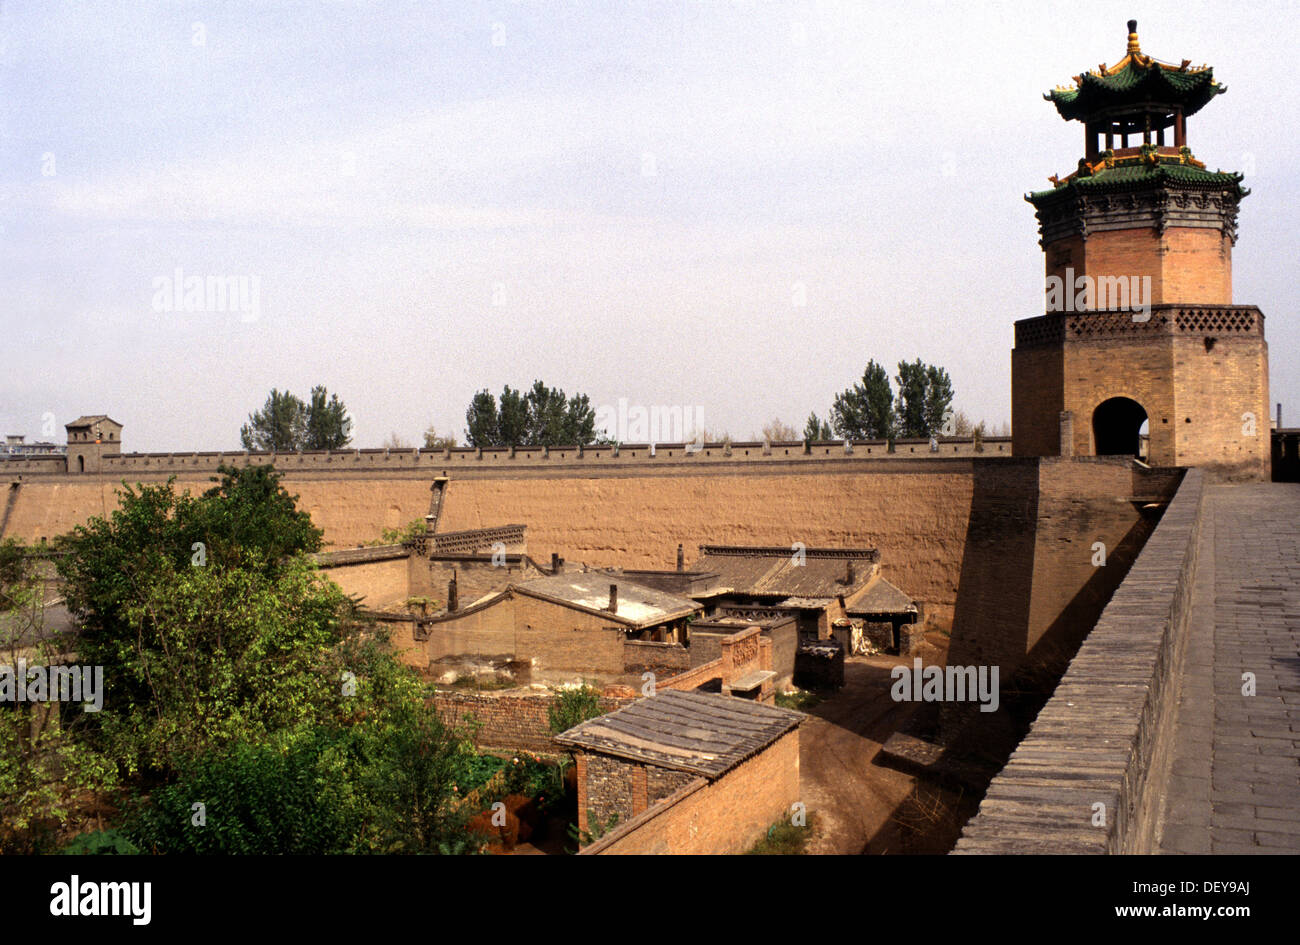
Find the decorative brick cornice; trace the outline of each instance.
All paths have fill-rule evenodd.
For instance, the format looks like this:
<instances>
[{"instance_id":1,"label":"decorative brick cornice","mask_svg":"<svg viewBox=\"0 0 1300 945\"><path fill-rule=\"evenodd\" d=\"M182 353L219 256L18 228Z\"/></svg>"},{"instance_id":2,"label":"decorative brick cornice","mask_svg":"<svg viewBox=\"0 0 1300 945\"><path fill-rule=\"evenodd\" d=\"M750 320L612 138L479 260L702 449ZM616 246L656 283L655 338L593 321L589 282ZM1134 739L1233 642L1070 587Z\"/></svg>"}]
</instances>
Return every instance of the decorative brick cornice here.
<instances>
[{"instance_id":1,"label":"decorative brick cornice","mask_svg":"<svg viewBox=\"0 0 1300 945\"><path fill-rule=\"evenodd\" d=\"M1066 342L1084 341L1116 337L1169 336L1184 333L1205 334L1254 335L1263 336L1264 316L1257 306L1170 304L1152 306L1148 318L1139 321L1134 318L1146 314L1129 311L1104 311L1057 313L1016 321L1015 326L1015 348L1026 349L1059 346Z\"/></svg>"},{"instance_id":2,"label":"decorative brick cornice","mask_svg":"<svg viewBox=\"0 0 1300 945\"><path fill-rule=\"evenodd\" d=\"M1236 183L1208 186L1164 182L1106 192L1063 191L1060 200L1040 200L1036 205L1041 247L1071 236L1087 237L1100 232L1148 227L1161 234L1171 227L1181 227L1219 230L1235 244L1240 197Z\"/></svg>"}]
</instances>

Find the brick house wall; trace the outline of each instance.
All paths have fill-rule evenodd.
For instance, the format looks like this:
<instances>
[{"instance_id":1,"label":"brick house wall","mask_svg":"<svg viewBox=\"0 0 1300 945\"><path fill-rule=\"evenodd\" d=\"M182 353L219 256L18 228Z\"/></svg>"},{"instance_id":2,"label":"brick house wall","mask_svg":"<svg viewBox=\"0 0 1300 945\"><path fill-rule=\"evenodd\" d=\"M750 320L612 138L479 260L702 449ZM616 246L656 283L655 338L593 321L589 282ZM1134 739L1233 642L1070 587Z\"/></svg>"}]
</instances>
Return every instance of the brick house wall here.
<instances>
[{"instance_id":1,"label":"brick house wall","mask_svg":"<svg viewBox=\"0 0 1300 945\"><path fill-rule=\"evenodd\" d=\"M788 816L794 803L799 800L799 742L796 728L755 756L736 766L713 782L693 776L670 795L625 822L620 815L620 826L580 852L590 855L609 854L741 854L762 837L770 825ZM631 771L621 773L631 794ZM604 786L600 787L612 797L615 789ZM611 772L604 781L615 780ZM586 808L580 803L580 817ZM587 765L596 756L587 756ZM579 785L584 784L579 770Z\"/></svg>"}]
</instances>

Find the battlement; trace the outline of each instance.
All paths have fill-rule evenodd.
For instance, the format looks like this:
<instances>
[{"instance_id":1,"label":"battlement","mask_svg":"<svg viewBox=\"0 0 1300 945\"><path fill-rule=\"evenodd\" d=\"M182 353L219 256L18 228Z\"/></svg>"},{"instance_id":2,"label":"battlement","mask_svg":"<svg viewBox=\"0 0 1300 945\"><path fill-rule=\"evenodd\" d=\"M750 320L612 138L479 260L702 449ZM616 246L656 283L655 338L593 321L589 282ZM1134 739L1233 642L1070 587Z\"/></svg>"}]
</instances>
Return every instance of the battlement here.
<instances>
[{"instance_id":1,"label":"battlement","mask_svg":"<svg viewBox=\"0 0 1300 945\"><path fill-rule=\"evenodd\" d=\"M410 449L362 449L284 453L233 451L210 451L179 453L108 453L101 457L99 474L114 480L129 472L155 478L214 472L221 466L272 465L289 475L304 472L345 475L404 471L435 475L479 468L524 468L695 465L861 459L1011 456L1010 437L939 437L934 451L927 439L898 439L891 450L886 440L754 442L710 443L699 446L684 443L554 447ZM0 461L0 474L14 476L83 475L69 470L64 456L14 456Z\"/></svg>"}]
</instances>

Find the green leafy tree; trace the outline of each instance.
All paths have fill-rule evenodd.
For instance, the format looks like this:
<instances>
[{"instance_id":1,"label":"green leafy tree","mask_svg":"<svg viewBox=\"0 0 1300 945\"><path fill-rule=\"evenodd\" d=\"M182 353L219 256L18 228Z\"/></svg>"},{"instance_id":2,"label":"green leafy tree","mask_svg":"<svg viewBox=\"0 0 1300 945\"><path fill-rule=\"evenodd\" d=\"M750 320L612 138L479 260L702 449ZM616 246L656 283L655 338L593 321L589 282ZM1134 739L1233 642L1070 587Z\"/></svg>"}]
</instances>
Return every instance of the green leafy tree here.
<instances>
[{"instance_id":1,"label":"green leafy tree","mask_svg":"<svg viewBox=\"0 0 1300 945\"><path fill-rule=\"evenodd\" d=\"M927 420L927 375L925 365L918 359L914 362L900 362L895 380L898 386L897 427L900 437L905 438L927 437L930 433Z\"/></svg>"},{"instance_id":2,"label":"green leafy tree","mask_svg":"<svg viewBox=\"0 0 1300 945\"><path fill-rule=\"evenodd\" d=\"M128 600L138 600L146 577L169 564L177 571L186 566L235 567L249 555L256 555L261 567L272 573L286 556L320 551L323 534L280 484L281 476L270 466L222 467L213 479L217 484L199 497L175 489L174 479L164 484L131 486L118 490L119 506L106 518L95 518L73 530L64 545L69 553L58 562L68 608L84 627L82 647L93 647L101 637L122 634L122 608Z\"/></svg>"},{"instance_id":3,"label":"green leafy tree","mask_svg":"<svg viewBox=\"0 0 1300 945\"><path fill-rule=\"evenodd\" d=\"M897 425L899 436L907 438L923 438L941 434L953 399L953 391L950 379L944 369L924 363L918 358L915 362L899 362L896 380L899 391L897 414Z\"/></svg>"},{"instance_id":4,"label":"green leafy tree","mask_svg":"<svg viewBox=\"0 0 1300 945\"><path fill-rule=\"evenodd\" d=\"M538 379L524 397L527 408L528 426L527 435L528 445L558 445L565 442L567 431L568 403L562 390L550 388Z\"/></svg>"},{"instance_id":5,"label":"green leafy tree","mask_svg":"<svg viewBox=\"0 0 1300 945\"><path fill-rule=\"evenodd\" d=\"M324 386L315 386L312 391L307 411L303 450L325 450L344 449L351 441L352 422L345 407L336 394L330 395Z\"/></svg>"},{"instance_id":6,"label":"green leafy tree","mask_svg":"<svg viewBox=\"0 0 1300 945\"><path fill-rule=\"evenodd\" d=\"M585 683L581 686L558 690L554 701L548 711L548 720L552 733L558 734L586 721L604 714L604 710L601 705L599 690Z\"/></svg>"},{"instance_id":7,"label":"green leafy tree","mask_svg":"<svg viewBox=\"0 0 1300 945\"><path fill-rule=\"evenodd\" d=\"M478 757L466 732L443 723L433 706L413 690L361 730L366 763L359 778L359 787L367 802L368 826L367 846L379 853L439 853L470 852L480 844L471 841L466 824L479 811L461 799L466 771Z\"/></svg>"},{"instance_id":8,"label":"green leafy tree","mask_svg":"<svg viewBox=\"0 0 1300 945\"><path fill-rule=\"evenodd\" d=\"M293 452L302 448L307 428L308 410L303 401L288 391L283 392L273 389L262 409L250 415L248 423L241 428L241 442L243 450L269 452Z\"/></svg>"},{"instance_id":9,"label":"green leafy tree","mask_svg":"<svg viewBox=\"0 0 1300 945\"><path fill-rule=\"evenodd\" d=\"M468 445L480 447L588 445L596 440L595 413L586 394L567 397L561 389L549 387L539 380L525 393L505 385L498 401L487 389L475 394L466 414L466 432Z\"/></svg>"},{"instance_id":10,"label":"green leafy tree","mask_svg":"<svg viewBox=\"0 0 1300 945\"><path fill-rule=\"evenodd\" d=\"M806 441L828 441L834 436L831 426L828 422L819 419L814 411L806 422L803 436Z\"/></svg>"},{"instance_id":11,"label":"green leafy tree","mask_svg":"<svg viewBox=\"0 0 1300 945\"><path fill-rule=\"evenodd\" d=\"M950 424L952 417L951 410L954 394L951 381L945 369L930 364L926 370L925 418L928 435L956 435Z\"/></svg>"},{"instance_id":12,"label":"green leafy tree","mask_svg":"<svg viewBox=\"0 0 1300 945\"><path fill-rule=\"evenodd\" d=\"M71 809L66 792L92 786L110 790L120 780L144 793L112 843L92 832L73 849L139 849L163 853L474 852L481 845L465 825L480 809L458 790L482 765L466 732L443 724L414 673L398 661L383 628L363 620L353 604L304 554L319 547L320 535L268 467L223 470L219 484L199 497L176 492L174 482L125 490L112 516L90 521L67 540L68 556L61 564L69 605L86 625L77 642L79 662L104 665L108 684L102 712L86 714L86 730L58 739L59 755L43 754L21 771L8 759L31 738L2 728L12 714L0 713L0 801L7 825L58 823ZM203 826L194 824L194 802L205 804ZM30 799L22 810L7 800L11 794Z\"/></svg>"},{"instance_id":13,"label":"green leafy tree","mask_svg":"<svg viewBox=\"0 0 1300 945\"><path fill-rule=\"evenodd\" d=\"M274 732L310 722L322 723L340 710L341 691L326 655L341 641L340 617L348 603L342 592L302 558L296 558L273 576L266 575L253 559L247 568L196 567L165 562L123 610L123 635L95 647L105 667L112 667L113 697L128 700L129 712L99 713L105 749L130 772L147 768L165 770L175 766L181 756L229 744L265 742Z\"/></svg>"},{"instance_id":14,"label":"green leafy tree","mask_svg":"<svg viewBox=\"0 0 1300 945\"><path fill-rule=\"evenodd\" d=\"M319 728L261 743L238 742L181 759L177 780L159 787L124 826L130 844L149 852L165 854L332 854L356 852L357 842L364 828L365 811L351 788L354 777L349 734L344 731ZM194 823L196 800L204 805L202 824Z\"/></svg>"},{"instance_id":15,"label":"green leafy tree","mask_svg":"<svg viewBox=\"0 0 1300 945\"><path fill-rule=\"evenodd\" d=\"M466 413L466 434L468 446L483 447L495 446L499 440L498 415L495 397L486 389L475 394Z\"/></svg>"},{"instance_id":16,"label":"green leafy tree","mask_svg":"<svg viewBox=\"0 0 1300 945\"><path fill-rule=\"evenodd\" d=\"M531 426L529 403L524 394L505 385L500 396L497 426L498 430L498 441L492 445L499 446L510 446L529 445Z\"/></svg>"},{"instance_id":17,"label":"green leafy tree","mask_svg":"<svg viewBox=\"0 0 1300 945\"><path fill-rule=\"evenodd\" d=\"M835 435L847 439L891 439L895 433L893 423L893 392L890 387L887 371L872 359L866 367L862 380L836 397L831 414L831 421Z\"/></svg>"},{"instance_id":18,"label":"green leafy tree","mask_svg":"<svg viewBox=\"0 0 1300 945\"><path fill-rule=\"evenodd\" d=\"M58 835L74 814L77 800L91 787L112 788L115 783L115 766L76 737L88 716L78 705L20 702L0 707L0 854L35 854L55 851ZM67 648L44 623L46 594L44 577L23 543L10 539L0 545L0 664L15 668L22 659L31 667L49 663Z\"/></svg>"},{"instance_id":19,"label":"green leafy tree","mask_svg":"<svg viewBox=\"0 0 1300 945\"><path fill-rule=\"evenodd\" d=\"M272 570L290 556L321 551L324 532L314 525L308 513L297 508L297 496L289 494L282 486L282 475L269 465L241 467L219 466L215 486L206 491L198 502L198 520L210 559L215 548L219 564L223 559L232 562L253 551Z\"/></svg>"},{"instance_id":20,"label":"green leafy tree","mask_svg":"<svg viewBox=\"0 0 1300 945\"><path fill-rule=\"evenodd\" d=\"M244 450L271 452L294 452L302 450L342 449L351 442L352 421L337 395L330 395L324 386L315 386L312 391L309 402L305 403L291 392L272 390L263 409L249 416L249 422L241 428L241 443Z\"/></svg>"},{"instance_id":21,"label":"green leafy tree","mask_svg":"<svg viewBox=\"0 0 1300 945\"><path fill-rule=\"evenodd\" d=\"M581 394L569 398L565 425L562 439L558 442L543 445L587 445L595 442L597 438L595 427L596 411L591 405L587 395Z\"/></svg>"},{"instance_id":22,"label":"green leafy tree","mask_svg":"<svg viewBox=\"0 0 1300 945\"><path fill-rule=\"evenodd\" d=\"M328 703L320 679L319 653L338 639L339 616L349 604L337 587L323 580L301 553L319 550L321 534L285 491L269 466L222 470L218 485L198 498L175 491L173 482L120 491L120 507L107 519L94 519L75 530L66 543L69 554L59 563L67 604L84 628L76 644L81 663L106 666L112 680L111 697L123 711L94 713L97 743L131 772L143 765L165 766L176 754L214 743L258 735L308 716Z\"/></svg>"}]
</instances>

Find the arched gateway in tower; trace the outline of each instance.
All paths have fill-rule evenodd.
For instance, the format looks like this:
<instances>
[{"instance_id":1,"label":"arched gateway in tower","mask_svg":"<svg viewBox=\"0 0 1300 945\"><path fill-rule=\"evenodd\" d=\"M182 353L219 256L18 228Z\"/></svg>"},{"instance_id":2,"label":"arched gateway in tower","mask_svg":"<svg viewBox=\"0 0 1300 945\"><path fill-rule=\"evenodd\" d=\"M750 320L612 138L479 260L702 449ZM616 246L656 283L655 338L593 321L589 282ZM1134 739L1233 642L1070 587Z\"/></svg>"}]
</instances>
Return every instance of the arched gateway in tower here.
<instances>
[{"instance_id":1,"label":"arched gateway in tower","mask_svg":"<svg viewBox=\"0 0 1300 945\"><path fill-rule=\"evenodd\" d=\"M1248 194L1240 174L1208 170L1187 146L1186 120L1227 89L1214 81L1212 68L1160 62L1141 53L1135 21L1129 21L1127 56L1114 65L1075 76L1073 86L1045 94L1063 118L1083 123L1086 152L1075 172L1026 197L1035 207L1045 259L1048 314L1016 322L1012 360L1013 452L1022 456L1138 454L1141 423L1147 423L1146 461L1154 465L1200 466L1219 478L1266 479L1269 459L1268 374L1263 314L1256 307L1232 304L1231 263L1239 201Z\"/></svg>"}]
</instances>

